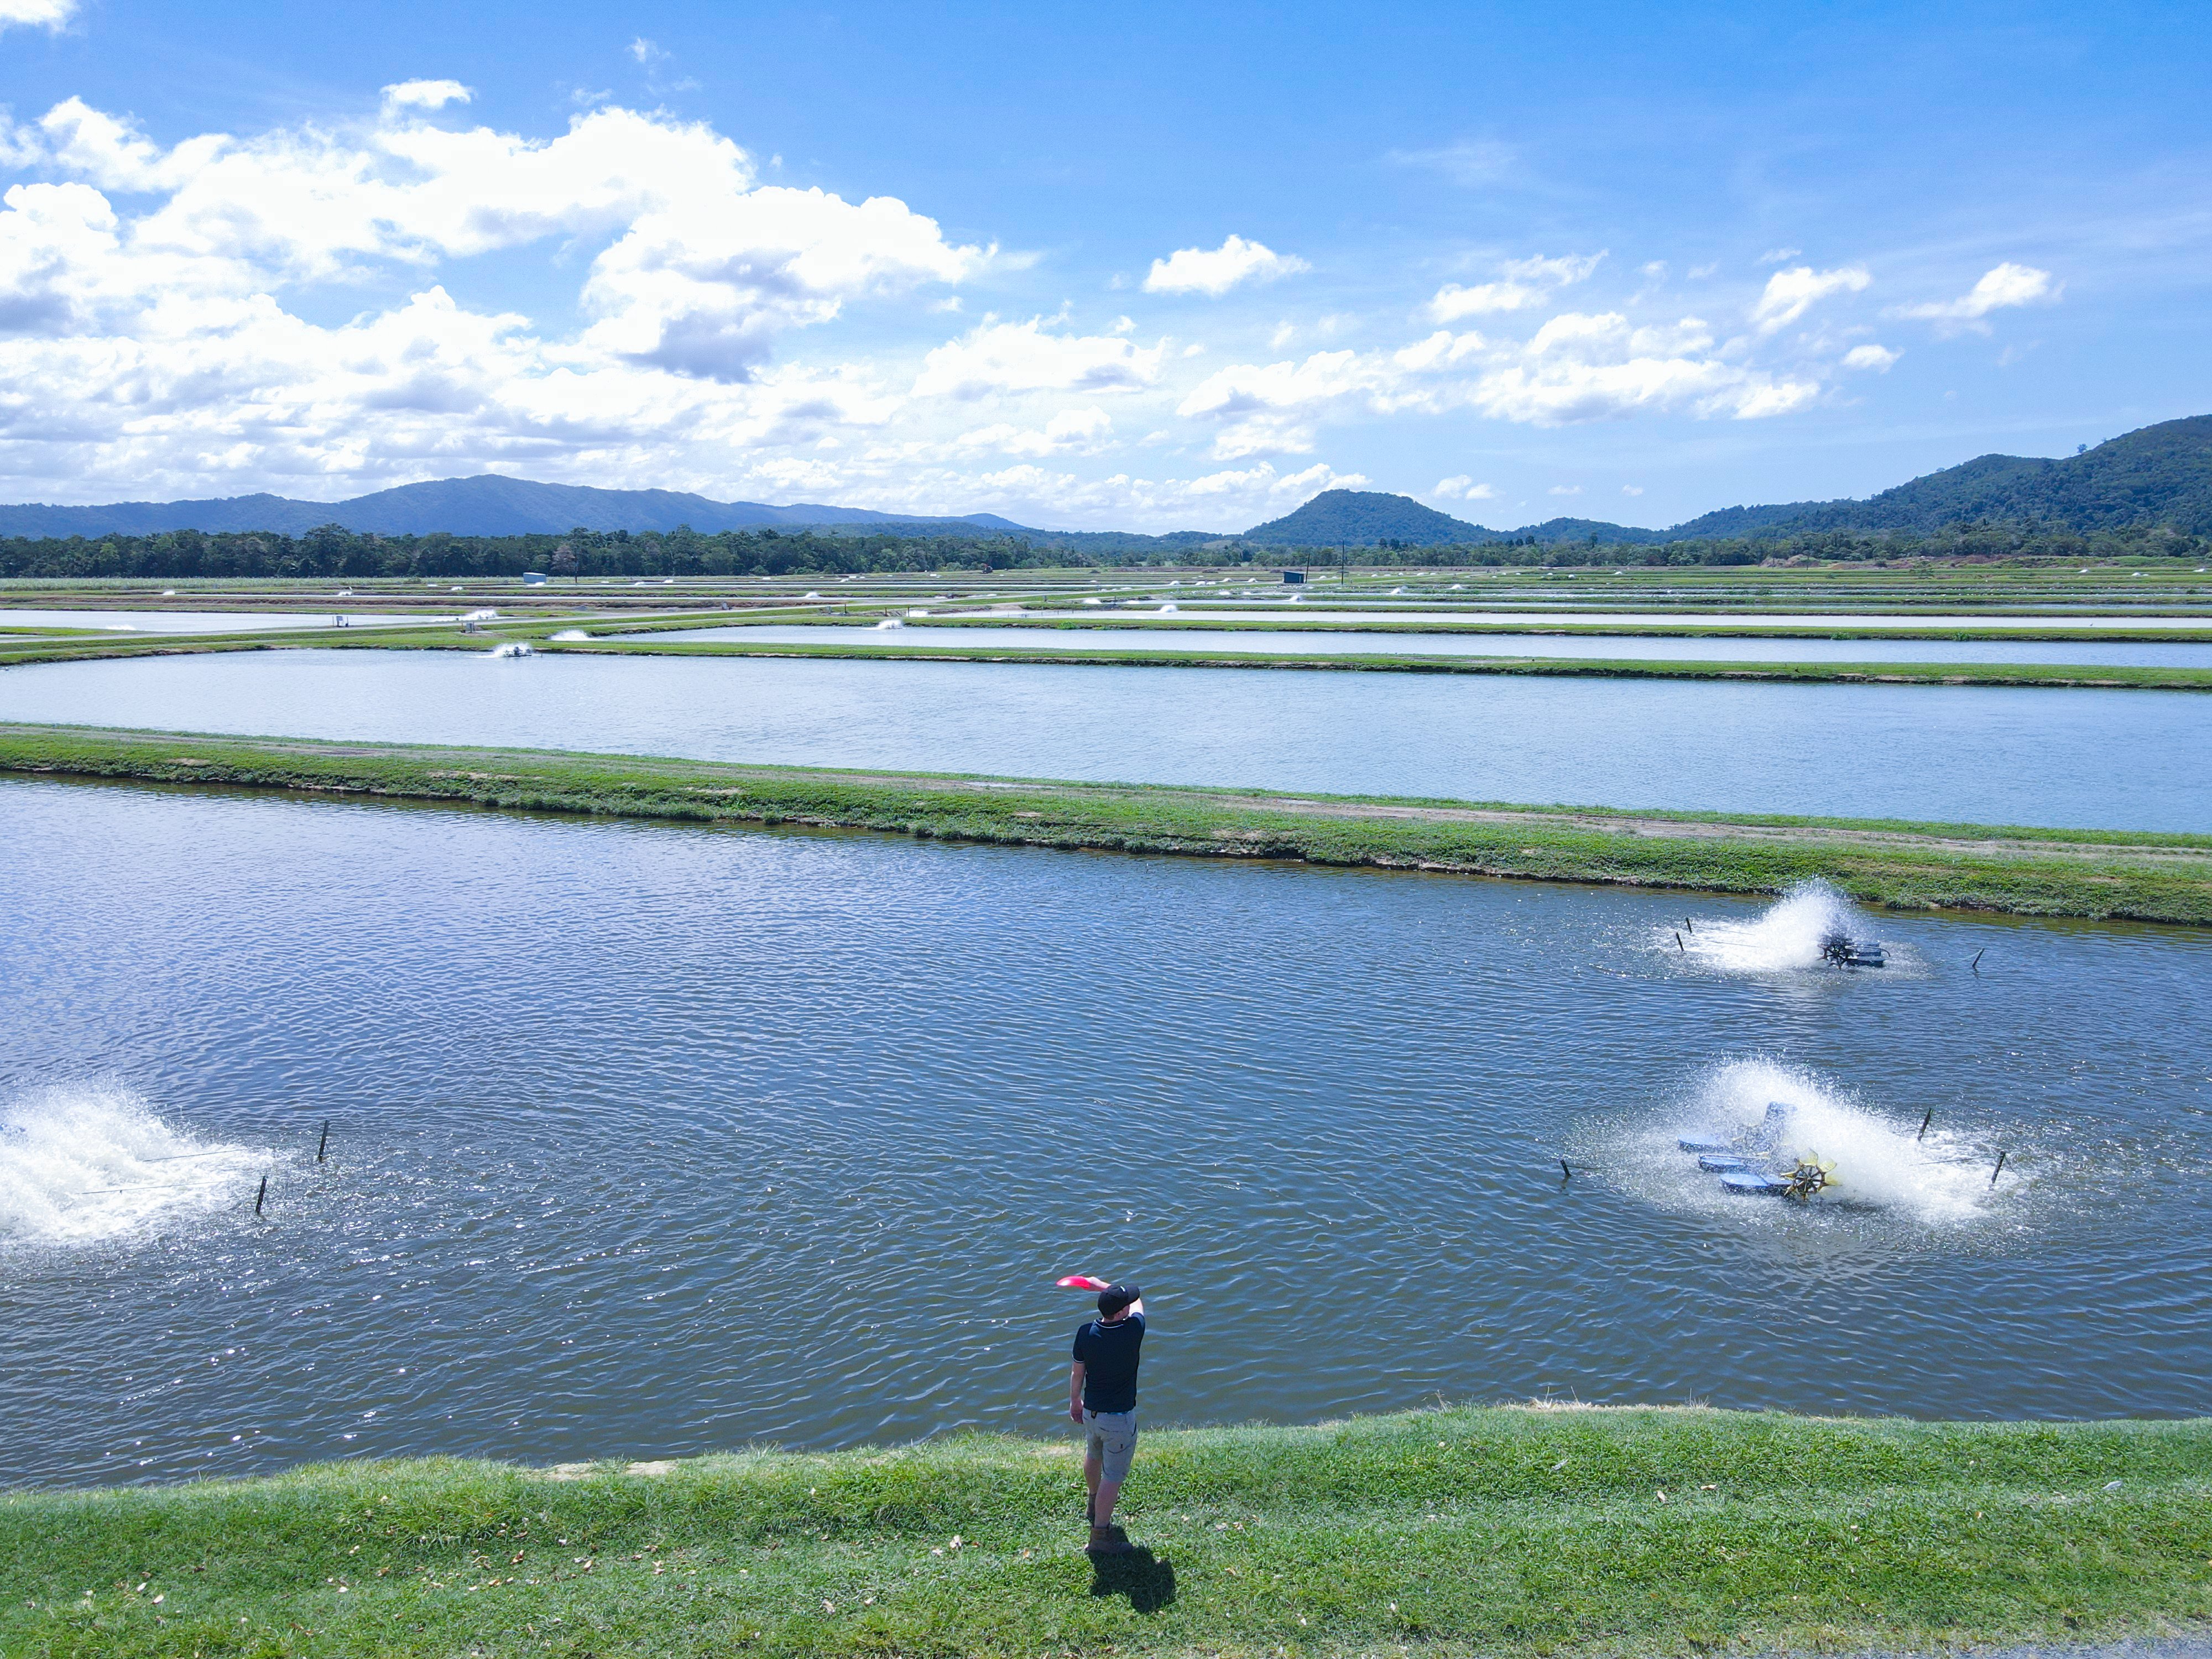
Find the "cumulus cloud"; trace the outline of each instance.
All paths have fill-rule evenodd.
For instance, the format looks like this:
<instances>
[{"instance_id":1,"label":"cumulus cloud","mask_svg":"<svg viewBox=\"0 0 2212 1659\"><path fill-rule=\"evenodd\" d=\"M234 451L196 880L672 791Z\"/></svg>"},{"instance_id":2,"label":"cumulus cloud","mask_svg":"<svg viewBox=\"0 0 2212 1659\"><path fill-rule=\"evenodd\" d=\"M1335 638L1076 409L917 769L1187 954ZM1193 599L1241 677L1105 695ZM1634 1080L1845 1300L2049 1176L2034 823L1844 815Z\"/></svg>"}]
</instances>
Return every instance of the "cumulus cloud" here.
<instances>
[{"instance_id":1,"label":"cumulus cloud","mask_svg":"<svg viewBox=\"0 0 2212 1659\"><path fill-rule=\"evenodd\" d=\"M388 85L382 88L382 100L388 107L436 110L449 103L466 103L471 101L472 91L454 79L416 80Z\"/></svg>"},{"instance_id":2,"label":"cumulus cloud","mask_svg":"<svg viewBox=\"0 0 2212 1659\"><path fill-rule=\"evenodd\" d=\"M1547 320L1526 343L1492 342L1477 333L1442 331L1395 351L1314 353L1303 361L1232 366L1214 373L1182 398L1178 413L1218 424L1214 453L1229 459L1265 453L1310 453L1322 419L1346 413L1440 412L1462 407L1516 422L1551 426L1656 411L1683 411L1700 417L1762 418L1802 408L1820 394L1817 380L1749 367L1719 352L1709 326L1694 317L1661 325L1637 325L1622 314L1563 313Z\"/></svg>"},{"instance_id":3,"label":"cumulus cloud","mask_svg":"<svg viewBox=\"0 0 2212 1659\"><path fill-rule=\"evenodd\" d=\"M78 9L77 0L0 0L0 31L14 26L45 27L51 31L58 31L68 24Z\"/></svg>"},{"instance_id":4,"label":"cumulus cloud","mask_svg":"<svg viewBox=\"0 0 2212 1659\"><path fill-rule=\"evenodd\" d=\"M913 389L917 395L975 398L995 393L1045 391L1109 392L1134 390L1149 385L1158 378L1166 343L1143 349L1120 333L1089 337L1058 332L1052 320L1037 317L1023 323L1006 323L989 314L973 331L929 352Z\"/></svg>"},{"instance_id":5,"label":"cumulus cloud","mask_svg":"<svg viewBox=\"0 0 2212 1659\"><path fill-rule=\"evenodd\" d=\"M0 198L0 473L64 481L76 495L156 489L371 482L494 466L582 471L597 483L638 467L712 478L757 446L812 441L827 427L880 424L897 402L857 372L774 367L779 341L835 319L848 303L960 280L986 262L988 251L956 245L902 203L761 185L749 154L704 125L617 108L597 109L542 141L481 126L454 131L427 118L465 93L453 82L400 83L371 120L155 143L130 123L70 98L13 135L19 159L41 174ZM449 260L534 247L581 258L572 316L550 321L459 303L437 276ZM331 283L383 295L343 325L311 320Z\"/></svg>"},{"instance_id":6,"label":"cumulus cloud","mask_svg":"<svg viewBox=\"0 0 2212 1659\"><path fill-rule=\"evenodd\" d=\"M1898 308L1893 315L1931 320L1942 325L1988 332L1987 315L1993 310L2057 301L2063 289L2054 283L2049 271L2007 261L1987 271L1967 294L1954 301L1910 305Z\"/></svg>"},{"instance_id":7,"label":"cumulus cloud","mask_svg":"<svg viewBox=\"0 0 2212 1659\"><path fill-rule=\"evenodd\" d=\"M1141 287L1146 292L1179 294L1196 293L1216 298L1246 281L1271 281L1311 268L1299 258L1278 254L1262 244L1231 234L1218 249L1188 248L1176 251L1165 259L1155 259Z\"/></svg>"},{"instance_id":8,"label":"cumulus cloud","mask_svg":"<svg viewBox=\"0 0 2212 1659\"><path fill-rule=\"evenodd\" d=\"M1491 484L1474 481L1470 475L1462 474L1439 480L1429 493L1434 499L1471 501L1496 499L1497 492Z\"/></svg>"},{"instance_id":9,"label":"cumulus cloud","mask_svg":"<svg viewBox=\"0 0 2212 1659\"><path fill-rule=\"evenodd\" d=\"M1841 361L1843 367L1851 369L1871 369L1886 372L1899 360L1902 353L1875 343L1865 343L1853 348L1845 353Z\"/></svg>"},{"instance_id":10,"label":"cumulus cloud","mask_svg":"<svg viewBox=\"0 0 2212 1659\"><path fill-rule=\"evenodd\" d=\"M1094 454L1105 447L1112 428L1110 419L1102 409L1088 408L1062 410L1050 418L1042 428L1024 428L1003 422L966 432L955 441L955 451L983 451L1039 457L1061 453Z\"/></svg>"},{"instance_id":11,"label":"cumulus cloud","mask_svg":"<svg viewBox=\"0 0 2212 1659\"><path fill-rule=\"evenodd\" d=\"M1749 315L1753 325L1761 335L1770 335L1798 320L1816 303L1833 294L1862 291L1870 285L1870 274L1863 268L1854 266L1819 272L1808 266L1797 266L1772 275Z\"/></svg>"},{"instance_id":12,"label":"cumulus cloud","mask_svg":"<svg viewBox=\"0 0 2212 1659\"><path fill-rule=\"evenodd\" d=\"M1429 301L1428 313L1433 320L1444 324L1474 315L1514 311L1539 304L1558 289L1587 279L1607 255L1602 251L1592 256L1535 257L1504 264L1500 281L1471 286L1445 283Z\"/></svg>"}]
</instances>

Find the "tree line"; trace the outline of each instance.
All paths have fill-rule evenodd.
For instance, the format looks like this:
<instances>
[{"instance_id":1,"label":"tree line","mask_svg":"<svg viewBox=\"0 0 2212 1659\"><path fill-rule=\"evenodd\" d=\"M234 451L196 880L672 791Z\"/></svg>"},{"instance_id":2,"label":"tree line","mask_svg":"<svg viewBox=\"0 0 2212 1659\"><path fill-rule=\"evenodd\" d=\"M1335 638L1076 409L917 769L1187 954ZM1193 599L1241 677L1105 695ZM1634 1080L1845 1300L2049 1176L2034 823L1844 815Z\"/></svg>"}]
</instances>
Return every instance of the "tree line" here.
<instances>
[{"instance_id":1,"label":"tree line","mask_svg":"<svg viewBox=\"0 0 2212 1659\"><path fill-rule=\"evenodd\" d=\"M1926 533L1823 530L1645 544L1578 540L1543 543L1526 535L1462 545L1291 548L1174 537L1167 545L1076 546L1057 538L994 534L922 536L767 528L713 533L574 530L566 535L465 536L441 533L388 537L328 526L294 537L272 532L207 533L185 529L144 536L0 538L0 578L162 580L230 577L319 580L513 578L534 571L562 580L623 577L832 575L1080 568L1115 568L1239 565L1324 567L1702 567L1975 558L2109 562L2162 557L2203 560L2212 555L2212 538L2151 526L2079 532L2028 526L1968 525Z\"/></svg>"}]
</instances>

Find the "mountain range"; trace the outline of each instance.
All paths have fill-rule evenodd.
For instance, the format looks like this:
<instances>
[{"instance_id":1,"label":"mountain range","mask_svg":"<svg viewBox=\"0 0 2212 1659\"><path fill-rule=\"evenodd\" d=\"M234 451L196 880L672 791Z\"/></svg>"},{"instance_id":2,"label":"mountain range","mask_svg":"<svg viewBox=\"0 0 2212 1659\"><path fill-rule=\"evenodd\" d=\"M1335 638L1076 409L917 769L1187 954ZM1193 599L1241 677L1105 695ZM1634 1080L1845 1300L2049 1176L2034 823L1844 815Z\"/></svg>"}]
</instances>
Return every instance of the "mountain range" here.
<instances>
[{"instance_id":1,"label":"mountain range","mask_svg":"<svg viewBox=\"0 0 2212 1659\"><path fill-rule=\"evenodd\" d=\"M1293 512L1228 539L1191 531L1167 536L1036 531L988 513L954 518L905 516L849 507L722 502L696 494L552 484L490 475L414 483L335 502L303 501L265 494L212 500L87 506L0 505L0 537L147 535L173 529L298 534L325 524L384 535L446 533L481 536L592 531L668 532L685 525L700 532L775 527L1012 534L1049 544L1181 546L1222 538L1279 547L1477 544L1508 540L1642 544L1822 530L1925 532L1984 520L2081 532L2158 524L2195 534L2212 534L2212 415L2161 422L2057 459L1991 454L1927 475L1868 498L1728 507L1660 530L1565 517L1502 532L1455 518L1402 495L1339 489L1322 492Z\"/></svg>"},{"instance_id":2,"label":"mountain range","mask_svg":"<svg viewBox=\"0 0 2212 1659\"><path fill-rule=\"evenodd\" d=\"M896 515L867 509L806 504L781 507L750 502L721 502L696 494L551 484L489 474L401 486L336 502L301 501L265 494L205 500L78 507L33 504L0 507L0 536L49 537L146 534L186 528L209 532L266 532L293 535L334 523L353 531L396 536L444 532L459 535L559 534L578 527L594 531L669 532L686 525L701 532L766 527L877 526L945 532L1020 531L1023 527L992 514L939 518Z\"/></svg>"},{"instance_id":3,"label":"mountain range","mask_svg":"<svg viewBox=\"0 0 2212 1659\"><path fill-rule=\"evenodd\" d=\"M1279 546L1361 545L1392 540L1404 545L1479 544L1508 539L1644 544L1824 530L1926 532L1978 521L2021 523L2082 532L2158 524L2194 534L2212 534L2212 415L2166 422L2125 434L2069 457L2050 459L1990 454L1927 475L1868 498L1728 507L1658 531L1580 519L1556 519L1515 531L1498 532L1456 519L1404 496L1344 490L1326 491L1287 516L1252 528L1243 540Z\"/></svg>"}]
</instances>

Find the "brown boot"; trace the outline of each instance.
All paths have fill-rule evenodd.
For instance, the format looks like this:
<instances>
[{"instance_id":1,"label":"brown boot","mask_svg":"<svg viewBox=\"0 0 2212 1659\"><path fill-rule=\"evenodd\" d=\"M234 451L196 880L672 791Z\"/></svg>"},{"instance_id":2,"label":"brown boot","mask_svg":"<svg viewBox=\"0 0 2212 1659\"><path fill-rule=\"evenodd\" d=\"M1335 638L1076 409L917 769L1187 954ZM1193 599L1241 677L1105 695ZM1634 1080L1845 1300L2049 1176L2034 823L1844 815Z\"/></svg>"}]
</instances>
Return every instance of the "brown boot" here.
<instances>
[{"instance_id":1,"label":"brown boot","mask_svg":"<svg viewBox=\"0 0 2212 1659\"><path fill-rule=\"evenodd\" d=\"M1085 1553L1094 1555L1118 1555L1130 1553L1131 1547L1121 1529L1109 1524L1101 1525L1093 1523Z\"/></svg>"}]
</instances>

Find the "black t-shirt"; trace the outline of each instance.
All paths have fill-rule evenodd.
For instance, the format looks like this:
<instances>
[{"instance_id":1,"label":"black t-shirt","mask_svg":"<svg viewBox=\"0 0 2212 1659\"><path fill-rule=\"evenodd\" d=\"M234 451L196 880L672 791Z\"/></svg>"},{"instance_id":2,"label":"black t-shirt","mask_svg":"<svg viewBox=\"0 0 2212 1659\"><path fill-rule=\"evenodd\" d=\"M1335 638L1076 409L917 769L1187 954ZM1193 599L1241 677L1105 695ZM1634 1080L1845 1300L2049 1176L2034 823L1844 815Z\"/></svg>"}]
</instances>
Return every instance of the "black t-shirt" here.
<instances>
[{"instance_id":1,"label":"black t-shirt","mask_svg":"<svg viewBox=\"0 0 2212 1659\"><path fill-rule=\"evenodd\" d=\"M1134 1411L1140 1347L1146 1327L1143 1314L1132 1313L1113 1322L1096 1319L1078 1330L1072 1356L1085 1366L1083 1400L1085 1408L1097 1413L1121 1413Z\"/></svg>"}]
</instances>

